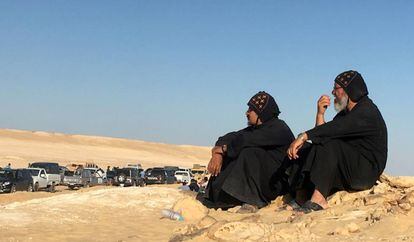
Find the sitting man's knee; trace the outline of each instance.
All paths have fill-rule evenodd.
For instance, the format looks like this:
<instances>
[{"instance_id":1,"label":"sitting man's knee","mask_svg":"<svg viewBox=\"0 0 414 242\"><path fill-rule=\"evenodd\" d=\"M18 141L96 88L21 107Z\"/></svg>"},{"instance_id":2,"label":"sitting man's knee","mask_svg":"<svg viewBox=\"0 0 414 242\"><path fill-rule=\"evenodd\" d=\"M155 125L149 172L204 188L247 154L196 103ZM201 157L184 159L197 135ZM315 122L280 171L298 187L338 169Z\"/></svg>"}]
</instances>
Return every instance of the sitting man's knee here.
<instances>
[{"instance_id":1,"label":"sitting man's knee","mask_svg":"<svg viewBox=\"0 0 414 242\"><path fill-rule=\"evenodd\" d=\"M240 156L246 155L250 155L255 154L253 155L262 154L266 154L266 150L262 148L256 147L248 147L246 148L245 148L241 151Z\"/></svg>"}]
</instances>

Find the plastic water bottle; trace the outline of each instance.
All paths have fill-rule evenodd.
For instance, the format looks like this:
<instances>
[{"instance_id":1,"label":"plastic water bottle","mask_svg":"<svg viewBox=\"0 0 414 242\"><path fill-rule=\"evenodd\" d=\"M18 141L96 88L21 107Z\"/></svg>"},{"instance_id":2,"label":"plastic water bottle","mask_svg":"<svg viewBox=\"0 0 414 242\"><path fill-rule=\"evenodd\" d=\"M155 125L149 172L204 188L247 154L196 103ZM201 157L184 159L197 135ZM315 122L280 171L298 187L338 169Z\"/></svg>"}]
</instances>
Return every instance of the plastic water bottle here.
<instances>
[{"instance_id":1,"label":"plastic water bottle","mask_svg":"<svg viewBox=\"0 0 414 242\"><path fill-rule=\"evenodd\" d=\"M172 220L181 221L185 220L184 219L180 213L173 211L175 210L167 209L163 209L161 213L162 217L164 218L168 218Z\"/></svg>"}]
</instances>

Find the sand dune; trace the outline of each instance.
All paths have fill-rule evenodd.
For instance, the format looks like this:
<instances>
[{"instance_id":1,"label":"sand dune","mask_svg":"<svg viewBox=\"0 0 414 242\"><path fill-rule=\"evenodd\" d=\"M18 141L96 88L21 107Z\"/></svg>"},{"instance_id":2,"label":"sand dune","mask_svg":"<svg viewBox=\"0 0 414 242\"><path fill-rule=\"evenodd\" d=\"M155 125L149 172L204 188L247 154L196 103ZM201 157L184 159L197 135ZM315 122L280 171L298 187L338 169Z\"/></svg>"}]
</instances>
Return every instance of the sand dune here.
<instances>
[{"instance_id":1,"label":"sand dune","mask_svg":"<svg viewBox=\"0 0 414 242\"><path fill-rule=\"evenodd\" d=\"M145 167L169 165L176 165L186 167L192 167L193 163L205 164L209 161L210 147L204 147L185 145L181 146L115 138L77 135L69 135L57 133L51 133L35 131L10 130L0 129L0 166L5 166L10 161L14 167L26 167L28 162L41 160L48 161L57 161L63 165L74 162L94 162L103 167L109 166L123 166L129 163L140 163Z\"/></svg>"}]
</instances>

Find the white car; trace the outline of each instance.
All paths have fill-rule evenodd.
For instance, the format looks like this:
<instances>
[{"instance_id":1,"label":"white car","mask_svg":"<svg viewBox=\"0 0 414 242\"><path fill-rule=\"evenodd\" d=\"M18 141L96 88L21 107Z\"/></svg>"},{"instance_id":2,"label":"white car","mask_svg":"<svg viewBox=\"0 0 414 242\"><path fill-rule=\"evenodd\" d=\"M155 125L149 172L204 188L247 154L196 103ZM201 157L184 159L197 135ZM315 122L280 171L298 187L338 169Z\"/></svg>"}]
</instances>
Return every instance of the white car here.
<instances>
[{"instance_id":1,"label":"white car","mask_svg":"<svg viewBox=\"0 0 414 242\"><path fill-rule=\"evenodd\" d=\"M191 178L190 172L186 171L176 171L175 173L175 177L178 183L179 182L184 182L184 181L188 183L190 182Z\"/></svg>"},{"instance_id":2,"label":"white car","mask_svg":"<svg viewBox=\"0 0 414 242\"><path fill-rule=\"evenodd\" d=\"M53 191L55 183L51 181L48 178L48 174L47 174L45 169L41 168L27 168L31 174L31 175L33 179L33 191L37 191L40 189L50 189L50 191Z\"/></svg>"}]
</instances>

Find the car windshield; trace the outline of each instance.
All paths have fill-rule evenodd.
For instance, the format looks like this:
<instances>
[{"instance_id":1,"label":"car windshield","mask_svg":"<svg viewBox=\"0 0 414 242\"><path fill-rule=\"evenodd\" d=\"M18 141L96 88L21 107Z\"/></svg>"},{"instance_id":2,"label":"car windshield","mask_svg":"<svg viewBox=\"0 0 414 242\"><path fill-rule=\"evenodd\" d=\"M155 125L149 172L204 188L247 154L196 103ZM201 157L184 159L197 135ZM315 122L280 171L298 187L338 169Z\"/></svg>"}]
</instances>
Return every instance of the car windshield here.
<instances>
[{"instance_id":1,"label":"car windshield","mask_svg":"<svg viewBox=\"0 0 414 242\"><path fill-rule=\"evenodd\" d=\"M93 174L97 171L94 169L86 169L84 170L88 170L92 173L90 174Z\"/></svg>"},{"instance_id":2,"label":"car windshield","mask_svg":"<svg viewBox=\"0 0 414 242\"><path fill-rule=\"evenodd\" d=\"M11 172L7 171L6 171L2 170L4 171L0 171L0 177L3 178L12 178L13 176L13 174Z\"/></svg>"},{"instance_id":3,"label":"car windshield","mask_svg":"<svg viewBox=\"0 0 414 242\"><path fill-rule=\"evenodd\" d=\"M153 176L161 175L165 175L165 171L163 170L152 170L149 174Z\"/></svg>"},{"instance_id":4,"label":"car windshield","mask_svg":"<svg viewBox=\"0 0 414 242\"><path fill-rule=\"evenodd\" d=\"M179 175L188 175L187 172L177 172L174 174Z\"/></svg>"},{"instance_id":5,"label":"car windshield","mask_svg":"<svg viewBox=\"0 0 414 242\"><path fill-rule=\"evenodd\" d=\"M64 175L67 176L73 176L74 175L74 171L70 171L68 170L64 172Z\"/></svg>"},{"instance_id":6,"label":"car windshield","mask_svg":"<svg viewBox=\"0 0 414 242\"><path fill-rule=\"evenodd\" d=\"M39 172L39 170L35 170L29 169L30 172L32 176L38 176Z\"/></svg>"}]
</instances>

